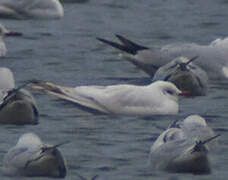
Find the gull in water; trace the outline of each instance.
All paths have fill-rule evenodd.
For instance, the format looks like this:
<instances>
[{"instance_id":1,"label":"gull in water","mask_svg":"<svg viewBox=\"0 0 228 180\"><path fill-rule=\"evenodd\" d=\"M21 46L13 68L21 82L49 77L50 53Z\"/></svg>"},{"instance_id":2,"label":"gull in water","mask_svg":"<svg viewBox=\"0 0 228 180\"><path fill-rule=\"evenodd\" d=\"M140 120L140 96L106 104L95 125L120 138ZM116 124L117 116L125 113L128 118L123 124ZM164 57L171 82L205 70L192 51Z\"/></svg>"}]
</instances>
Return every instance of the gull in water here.
<instances>
[{"instance_id":1,"label":"gull in water","mask_svg":"<svg viewBox=\"0 0 228 180\"><path fill-rule=\"evenodd\" d=\"M207 125L205 119L198 115L192 115L181 121L176 121L169 126L157 139L154 143L151 148L149 157L150 165L153 170L161 170L176 173L182 173L205 174L209 174L211 171L210 160L208 154L215 148L216 143L218 142L214 140L221 135L215 135L214 131L209 127Z\"/></svg>"},{"instance_id":2,"label":"gull in water","mask_svg":"<svg viewBox=\"0 0 228 180\"><path fill-rule=\"evenodd\" d=\"M7 29L1 24L0 25L0 57L5 56L7 51L5 43L3 37L6 36L21 36L22 34L22 33L11 31Z\"/></svg>"},{"instance_id":3,"label":"gull in water","mask_svg":"<svg viewBox=\"0 0 228 180\"><path fill-rule=\"evenodd\" d=\"M165 65L160 67L156 72L153 77L153 81L161 80L165 81L169 81L175 84L179 90L184 91L190 91L192 96L197 96L206 95L208 84L208 78L207 73L198 66L191 62L196 61L198 57L194 57L191 59L189 59L185 57L178 57Z\"/></svg>"},{"instance_id":4,"label":"gull in water","mask_svg":"<svg viewBox=\"0 0 228 180\"><path fill-rule=\"evenodd\" d=\"M50 145L44 144L36 134L32 133L26 133L21 136L18 141L16 145L8 151L3 160L3 164L2 171L4 175L9 176L44 176L48 177L65 178L67 170L65 161L61 153L57 147L68 142L61 143L57 145Z\"/></svg>"},{"instance_id":5,"label":"gull in water","mask_svg":"<svg viewBox=\"0 0 228 180\"><path fill-rule=\"evenodd\" d=\"M158 68L166 64L171 61L171 60L180 56L184 56L188 58L191 58L195 56L199 56L199 59L194 63L207 72L210 79L223 79L228 78L228 38L221 39L217 39L208 45L201 45L193 43L184 43L172 44L159 48L150 48L143 46L137 44L119 35L116 35L120 43L113 42L102 38L97 38L98 40L115 48L121 50L123 56L129 61L141 69L152 77Z\"/></svg>"},{"instance_id":6,"label":"gull in water","mask_svg":"<svg viewBox=\"0 0 228 180\"><path fill-rule=\"evenodd\" d=\"M149 85L143 86L130 85L126 84L106 86L78 86L74 88L69 87L65 87L46 82L33 80L31 86L33 89L43 90L48 93L56 96L62 99L75 103L80 106L88 108L88 109L107 114L135 115L142 115L165 114L177 114L179 110L178 99L178 95L186 95L186 93L179 90L173 83L169 82L161 81L157 81Z\"/></svg>"},{"instance_id":7,"label":"gull in water","mask_svg":"<svg viewBox=\"0 0 228 180\"><path fill-rule=\"evenodd\" d=\"M29 91L23 89L27 84L20 86L22 87L15 88L15 85L13 73L8 68L2 67L0 69L0 123L5 124L37 124L38 122L38 117L39 115L37 106L35 100Z\"/></svg>"},{"instance_id":8,"label":"gull in water","mask_svg":"<svg viewBox=\"0 0 228 180\"><path fill-rule=\"evenodd\" d=\"M58 19L64 16L64 11L62 6L59 0L1 0L0 3L0 18L4 18L23 19L31 18L46 19Z\"/></svg>"}]
</instances>

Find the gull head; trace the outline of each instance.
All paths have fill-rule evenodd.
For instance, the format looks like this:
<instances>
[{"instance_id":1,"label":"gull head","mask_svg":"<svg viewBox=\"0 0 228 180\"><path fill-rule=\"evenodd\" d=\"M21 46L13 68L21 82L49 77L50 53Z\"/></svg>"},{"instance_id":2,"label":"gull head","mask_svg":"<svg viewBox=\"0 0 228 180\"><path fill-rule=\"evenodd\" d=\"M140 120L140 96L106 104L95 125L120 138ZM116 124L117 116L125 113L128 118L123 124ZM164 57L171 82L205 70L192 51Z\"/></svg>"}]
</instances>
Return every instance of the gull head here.
<instances>
[{"instance_id":1,"label":"gull head","mask_svg":"<svg viewBox=\"0 0 228 180\"><path fill-rule=\"evenodd\" d=\"M177 88L173 83L166 81L168 82L164 81L156 81L155 83L154 81L154 86L157 87L162 94L163 95L164 95L170 99L176 102L178 101L178 96L185 95L182 91Z\"/></svg>"},{"instance_id":2,"label":"gull head","mask_svg":"<svg viewBox=\"0 0 228 180\"><path fill-rule=\"evenodd\" d=\"M11 148L5 156L3 162L3 171L4 175L13 176L28 176L32 177L39 176L51 177L60 178L65 178L67 170L66 169L66 164L64 159L61 153L57 148L59 146L66 143L61 143L57 145L48 145L43 143L38 136L32 133L27 133L22 135L19 140L15 147Z\"/></svg>"}]
</instances>

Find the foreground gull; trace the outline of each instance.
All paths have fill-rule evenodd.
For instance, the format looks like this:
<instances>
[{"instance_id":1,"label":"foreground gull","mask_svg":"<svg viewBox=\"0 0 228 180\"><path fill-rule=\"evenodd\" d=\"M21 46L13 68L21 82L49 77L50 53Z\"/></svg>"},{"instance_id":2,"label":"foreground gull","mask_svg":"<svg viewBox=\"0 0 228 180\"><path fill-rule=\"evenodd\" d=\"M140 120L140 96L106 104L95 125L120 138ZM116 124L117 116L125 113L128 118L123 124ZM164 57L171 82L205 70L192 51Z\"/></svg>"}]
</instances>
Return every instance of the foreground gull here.
<instances>
[{"instance_id":1,"label":"foreground gull","mask_svg":"<svg viewBox=\"0 0 228 180\"><path fill-rule=\"evenodd\" d=\"M207 126L205 119L197 115L191 115L182 121L178 121L173 123L170 127L161 134L154 143L151 148L150 155L150 164L153 170L162 170L170 172L181 173L207 174L211 172L210 162L208 154L214 147L215 149L216 142L214 139L220 135L215 135L212 129Z\"/></svg>"},{"instance_id":2,"label":"foreground gull","mask_svg":"<svg viewBox=\"0 0 228 180\"><path fill-rule=\"evenodd\" d=\"M43 143L38 136L32 133L26 133L20 137L16 145L8 151L3 160L3 166L2 171L4 175L11 176L42 176L53 177L64 178L66 175L66 167L65 162L60 152L57 147L66 143L62 143L57 145L48 145Z\"/></svg>"},{"instance_id":3,"label":"foreground gull","mask_svg":"<svg viewBox=\"0 0 228 180\"><path fill-rule=\"evenodd\" d=\"M196 62L198 57L194 57L190 59L183 57L178 57L165 65L160 67L156 72L153 78L153 81L161 80L173 82L177 87L179 89L182 91L190 91L192 96L197 96L206 95L208 84L208 77L206 72L204 71L199 67L193 63L192 62L196 60Z\"/></svg>"},{"instance_id":4,"label":"foreground gull","mask_svg":"<svg viewBox=\"0 0 228 180\"><path fill-rule=\"evenodd\" d=\"M59 0L1 0L0 3L0 18L6 18L23 19L30 18L49 19L58 19L64 16L64 12L63 8Z\"/></svg>"},{"instance_id":5,"label":"foreground gull","mask_svg":"<svg viewBox=\"0 0 228 180\"><path fill-rule=\"evenodd\" d=\"M3 56L5 56L7 51L3 37L6 36L21 36L22 34L22 33L11 31L7 29L1 24L0 25L0 57Z\"/></svg>"},{"instance_id":6,"label":"foreground gull","mask_svg":"<svg viewBox=\"0 0 228 180\"><path fill-rule=\"evenodd\" d=\"M29 92L22 88L26 85L22 85L22 87L15 88L15 84L13 74L8 68L5 68L1 67L0 70L0 123L7 124L36 124L38 121L38 109L35 101L33 97Z\"/></svg>"},{"instance_id":7,"label":"foreground gull","mask_svg":"<svg viewBox=\"0 0 228 180\"><path fill-rule=\"evenodd\" d=\"M139 45L119 35L115 35L120 41L120 43L113 42L102 38L97 38L98 40L111 46L121 50L124 54L123 55L132 63L147 73L152 77L158 68L165 64L169 62L173 59L180 56L184 56L188 58L191 58L198 55L199 59L195 63L200 67L207 72L210 79L228 78L228 38L222 39L217 39L208 45L200 45L193 43L173 44L167 45L159 49L154 48L154 49Z\"/></svg>"},{"instance_id":8,"label":"foreground gull","mask_svg":"<svg viewBox=\"0 0 228 180\"><path fill-rule=\"evenodd\" d=\"M128 84L105 86L80 86L73 88L60 86L47 82L37 81L33 81L32 87L36 89L43 90L48 93L56 96L60 98L77 104L83 107L100 112L108 114L136 115L142 115L165 114L177 114L179 109L178 100L178 95L186 95L183 93L173 84L169 82L162 81L158 81L146 86L126 85Z\"/></svg>"}]
</instances>

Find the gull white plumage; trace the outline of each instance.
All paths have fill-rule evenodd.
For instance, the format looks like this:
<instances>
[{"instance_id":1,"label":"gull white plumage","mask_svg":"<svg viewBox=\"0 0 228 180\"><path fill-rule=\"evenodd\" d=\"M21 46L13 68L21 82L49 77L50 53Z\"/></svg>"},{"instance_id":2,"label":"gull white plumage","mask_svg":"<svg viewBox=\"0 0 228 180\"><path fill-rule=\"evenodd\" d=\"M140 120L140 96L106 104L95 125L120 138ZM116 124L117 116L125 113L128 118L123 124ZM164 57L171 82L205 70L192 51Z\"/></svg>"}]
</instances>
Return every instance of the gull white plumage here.
<instances>
[{"instance_id":1,"label":"gull white plumage","mask_svg":"<svg viewBox=\"0 0 228 180\"><path fill-rule=\"evenodd\" d=\"M59 86L48 82L37 81L33 81L32 87L39 90L43 90L48 93L56 96L60 98L77 104L81 106L104 113L109 114L134 115L142 115L165 114L177 114L179 110L178 99L178 95L184 95L175 85L169 82L161 81L157 81L149 85L143 86L130 85L126 84L106 86L79 86L74 88L68 87Z\"/></svg>"},{"instance_id":2,"label":"gull white plumage","mask_svg":"<svg viewBox=\"0 0 228 180\"><path fill-rule=\"evenodd\" d=\"M39 115L37 106L35 100L29 91L28 91L22 88L26 85L22 85L22 87L15 88L15 83L13 74L10 69L2 67L0 69L0 123L7 124L37 124L38 120L38 115Z\"/></svg>"},{"instance_id":3,"label":"gull white plumage","mask_svg":"<svg viewBox=\"0 0 228 180\"><path fill-rule=\"evenodd\" d=\"M8 151L3 160L3 164L2 171L4 175L9 176L43 176L50 177L65 178L67 170L65 161L61 153L57 148L59 146L65 143L63 143L56 145L50 145L44 144L36 134L32 133L26 133L21 136L18 141L16 145Z\"/></svg>"},{"instance_id":4,"label":"gull white plumage","mask_svg":"<svg viewBox=\"0 0 228 180\"><path fill-rule=\"evenodd\" d=\"M211 172L211 168L209 154L215 147L217 143L215 139L221 135L215 135L214 131L209 127L207 125L205 119L198 115L192 115L181 121L176 121L169 126L157 139L151 147L149 159L152 170L160 170L177 173L207 174Z\"/></svg>"},{"instance_id":5,"label":"gull white plumage","mask_svg":"<svg viewBox=\"0 0 228 180\"><path fill-rule=\"evenodd\" d=\"M170 44L160 48L151 48L139 45L119 35L116 35L120 42L120 43L113 42L102 38L96 38L100 41L120 50L125 53L121 54L128 59L127 60L135 65L141 69L152 77L158 68L166 64L171 61L171 60L180 56L184 56L188 58L191 58L198 55L199 59L194 63L207 72L210 79L223 79L228 78L228 38L221 39L217 39L208 45L201 45L194 43L180 43Z\"/></svg>"},{"instance_id":6,"label":"gull white plumage","mask_svg":"<svg viewBox=\"0 0 228 180\"><path fill-rule=\"evenodd\" d=\"M59 0L1 0L0 3L0 18L5 18L24 19L30 18L47 19L58 19L64 16L64 11L62 6Z\"/></svg>"}]
</instances>

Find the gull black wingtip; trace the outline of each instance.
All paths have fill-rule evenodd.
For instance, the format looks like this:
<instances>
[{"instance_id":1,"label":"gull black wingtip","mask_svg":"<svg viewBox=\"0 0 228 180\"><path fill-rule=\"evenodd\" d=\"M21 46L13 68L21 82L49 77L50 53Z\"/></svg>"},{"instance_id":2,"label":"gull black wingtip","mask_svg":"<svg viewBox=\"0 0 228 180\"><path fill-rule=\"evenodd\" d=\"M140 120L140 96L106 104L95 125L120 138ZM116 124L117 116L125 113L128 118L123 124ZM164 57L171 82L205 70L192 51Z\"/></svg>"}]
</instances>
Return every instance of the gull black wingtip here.
<instances>
[{"instance_id":1,"label":"gull black wingtip","mask_svg":"<svg viewBox=\"0 0 228 180\"><path fill-rule=\"evenodd\" d=\"M121 44L111 41L101 38L97 38L99 37L95 38L100 41L113 47L122 51L126 52L130 54L135 54L137 53L130 48L124 44Z\"/></svg>"},{"instance_id":2,"label":"gull black wingtip","mask_svg":"<svg viewBox=\"0 0 228 180\"><path fill-rule=\"evenodd\" d=\"M195 56L191 58L186 64L187 65L199 58L199 56Z\"/></svg>"},{"instance_id":3,"label":"gull black wingtip","mask_svg":"<svg viewBox=\"0 0 228 180\"><path fill-rule=\"evenodd\" d=\"M137 51L149 49L148 47L137 44L134 42L126 38L121 35L117 34L114 35L120 40L121 44L122 43L127 47L133 49L134 49L135 53L136 51L135 55L137 52Z\"/></svg>"},{"instance_id":4,"label":"gull black wingtip","mask_svg":"<svg viewBox=\"0 0 228 180\"><path fill-rule=\"evenodd\" d=\"M188 71L187 67L189 64L197 59L198 59L199 56L195 56L193 57L186 62L184 63L179 63L180 67L182 71Z\"/></svg>"}]
</instances>

